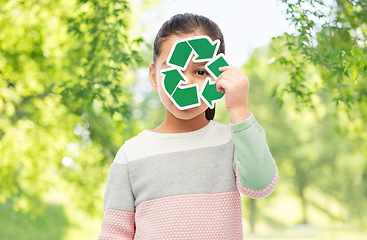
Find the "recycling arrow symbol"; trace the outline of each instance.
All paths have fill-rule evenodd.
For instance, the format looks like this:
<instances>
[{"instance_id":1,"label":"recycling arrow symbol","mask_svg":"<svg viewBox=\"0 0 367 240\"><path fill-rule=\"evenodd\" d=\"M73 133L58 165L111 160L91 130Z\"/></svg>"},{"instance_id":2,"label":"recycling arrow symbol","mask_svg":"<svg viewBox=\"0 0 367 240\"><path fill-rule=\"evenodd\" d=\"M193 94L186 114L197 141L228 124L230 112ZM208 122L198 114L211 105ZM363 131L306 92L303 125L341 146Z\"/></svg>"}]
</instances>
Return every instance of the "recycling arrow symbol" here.
<instances>
[{"instance_id":1,"label":"recycling arrow symbol","mask_svg":"<svg viewBox=\"0 0 367 240\"><path fill-rule=\"evenodd\" d=\"M206 36L198 36L190 38L184 39L175 42L173 46L166 62L171 67L161 70L163 86L165 92L178 109L183 110L195 107L200 106L200 98L206 103L209 108L214 109L214 103L221 101L224 97L224 93L218 92L216 89L216 84L208 76L199 92L199 87L197 83L184 86L181 85L188 83L186 76L181 72L186 70L191 58L193 57L193 62L208 62L205 66L205 68L214 79L217 79L222 72L218 70L221 67L229 65L224 58L224 54L221 53L217 55L220 43L219 39L212 41L210 37Z\"/></svg>"}]
</instances>

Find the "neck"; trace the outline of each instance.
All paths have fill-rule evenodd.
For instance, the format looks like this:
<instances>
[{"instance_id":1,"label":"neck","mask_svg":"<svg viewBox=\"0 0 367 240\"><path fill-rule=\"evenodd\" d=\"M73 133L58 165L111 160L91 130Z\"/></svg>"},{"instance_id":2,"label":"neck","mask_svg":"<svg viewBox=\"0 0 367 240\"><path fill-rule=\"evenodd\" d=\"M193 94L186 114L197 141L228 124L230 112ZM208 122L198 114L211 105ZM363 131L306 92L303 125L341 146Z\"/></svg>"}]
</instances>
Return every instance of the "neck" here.
<instances>
[{"instance_id":1,"label":"neck","mask_svg":"<svg viewBox=\"0 0 367 240\"><path fill-rule=\"evenodd\" d=\"M209 122L210 121L205 118L205 112L191 119L184 120L176 117L170 112L167 109L166 114L166 118L163 123L153 130L154 132L165 133L179 133L195 131L200 129L206 126Z\"/></svg>"}]
</instances>

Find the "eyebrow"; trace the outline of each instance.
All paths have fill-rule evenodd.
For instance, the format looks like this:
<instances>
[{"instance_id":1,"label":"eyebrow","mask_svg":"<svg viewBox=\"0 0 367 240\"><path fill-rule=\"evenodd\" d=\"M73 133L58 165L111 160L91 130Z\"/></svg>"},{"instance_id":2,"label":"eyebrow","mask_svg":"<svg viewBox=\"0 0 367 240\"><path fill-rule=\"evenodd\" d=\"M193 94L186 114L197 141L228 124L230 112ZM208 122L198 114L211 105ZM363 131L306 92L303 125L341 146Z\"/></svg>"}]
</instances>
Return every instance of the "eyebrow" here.
<instances>
[{"instance_id":1,"label":"eyebrow","mask_svg":"<svg viewBox=\"0 0 367 240\"><path fill-rule=\"evenodd\" d=\"M199 66L206 65L207 64L207 60L206 62L195 62L197 63L194 62L195 65L201 65Z\"/></svg>"},{"instance_id":2,"label":"eyebrow","mask_svg":"<svg viewBox=\"0 0 367 240\"><path fill-rule=\"evenodd\" d=\"M207 60L206 62L192 62L196 65L202 66L207 64ZM161 66L165 66L163 65L169 66L165 60L164 62L162 62Z\"/></svg>"}]
</instances>

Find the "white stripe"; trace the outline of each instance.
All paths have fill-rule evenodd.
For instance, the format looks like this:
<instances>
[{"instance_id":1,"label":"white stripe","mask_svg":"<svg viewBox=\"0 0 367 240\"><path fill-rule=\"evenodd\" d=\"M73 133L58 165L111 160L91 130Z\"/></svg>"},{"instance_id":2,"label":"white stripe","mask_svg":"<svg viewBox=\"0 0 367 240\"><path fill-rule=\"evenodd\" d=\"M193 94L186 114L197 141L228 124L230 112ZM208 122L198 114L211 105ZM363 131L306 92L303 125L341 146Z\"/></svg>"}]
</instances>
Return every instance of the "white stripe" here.
<instances>
[{"instance_id":1,"label":"white stripe","mask_svg":"<svg viewBox=\"0 0 367 240\"><path fill-rule=\"evenodd\" d=\"M147 130L143 131L135 137L125 142L125 143L120 149L115 158L115 162L120 163L125 163L151 156L162 154L191 150L222 145L227 143L232 139L230 126L222 125L212 120L204 127L196 131L181 133L158 133Z\"/></svg>"}]
</instances>

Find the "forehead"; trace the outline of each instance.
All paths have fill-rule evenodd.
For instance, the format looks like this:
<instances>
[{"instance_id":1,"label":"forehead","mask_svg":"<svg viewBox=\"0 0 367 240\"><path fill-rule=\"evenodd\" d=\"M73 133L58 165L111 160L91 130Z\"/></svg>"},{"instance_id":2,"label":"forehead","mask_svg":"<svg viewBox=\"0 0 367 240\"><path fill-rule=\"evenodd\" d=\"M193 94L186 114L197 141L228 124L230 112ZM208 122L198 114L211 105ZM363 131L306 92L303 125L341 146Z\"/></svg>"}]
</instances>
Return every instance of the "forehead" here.
<instances>
[{"instance_id":1,"label":"forehead","mask_svg":"<svg viewBox=\"0 0 367 240\"><path fill-rule=\"evenodd\" d=\"M160 54L157 59L157 64L163 67L169 66L166 63L166 61L173 46L175 42L180 40L196 36L204 35L202 33L196 32L191 34L173 35L169 36L164 39L164 41L162 41L161 46L160 45L161 50ZM205 65L205 63L195 63L198 65Z\"/></svg>"},{"instance_id":2,"label":"forehead","mask_svg":"<svg viewBox=\"0 0 367 240\"><path fill-rule=\"evenodd\" d=\"M161 47L160 45L161 51L161 55L167 54L167 57L169 53L175 42L180 40L195 36L196 35L191 34L189 35L171 35L165 38L164 39L161 43ZM167 53L168 51L168 54Z\"/></svg>"}]
</instances>

